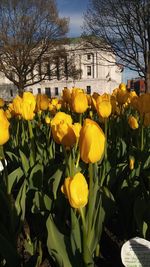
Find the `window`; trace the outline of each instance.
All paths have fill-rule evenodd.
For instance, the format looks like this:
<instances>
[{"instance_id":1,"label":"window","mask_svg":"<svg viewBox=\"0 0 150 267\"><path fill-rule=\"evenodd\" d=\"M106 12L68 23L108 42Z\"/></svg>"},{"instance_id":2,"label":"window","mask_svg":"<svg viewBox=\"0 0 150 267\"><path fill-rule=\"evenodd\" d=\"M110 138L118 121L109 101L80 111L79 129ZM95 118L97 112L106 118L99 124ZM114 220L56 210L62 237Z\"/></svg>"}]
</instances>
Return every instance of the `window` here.
<instances>
[{"instance_id":1,"label":"window","mask_svg":"<svg viewBox=\"0 0 150 267\"><path fill-rule=\"evenodd\" d=\"M41 88L38 88L37 90L39 95L40 93L41 95Z\"/></svg>"},{"instance_id":2,"label":"window","mask_svg":"<svg viewBox=\"0 0 150 267\"><path fill-rule=\"evenodd\" d=\"M87 86L87 94L91 94L91 86Z\"/></svg>"},{"instance_id":3,"label":"window","mask_svg":"<svg viewBox=\"0 0 150 267\"><path fill-rule=\"evenodd\" d=\"M10 96L13 97L13 91L14 90L10 89Z\"/></svg>"},{"instance_id":4,"label":"window","mask_svg":"<svg viewBox=\"0 0 150 267\"><path fill-rule=\"evenodd\" d=\"M91 60L91 54L87 54L87 60Z\"/></svg>"},{"instance_id":5,"label":"window","mask_svg":"<svg viewBox=\"0 0 150 267\"><path fill-rule=\"evenodd\" d=\"M87 66L87 76L91 76L91 66Z\"/></svg>"},{"instance_id":6,"label":"window","mask_svg":"<svg viewBox=\"0 0 150 267\"><path fill-rule=\"evenodd\" d=\"M48 87L46 87L45 90L45 94L49 97L51 97L51 89Z\"/></svg>"},{"instance_id":7,"label":"window","mask_svg":"<svg viewBox=\"0 0 150 267\"><path fill-rule=\"evenodd\" d=\"M55 96L58 96L59 94L59 92L58 87L55 87Z\"/></svg>"}]
</instances>

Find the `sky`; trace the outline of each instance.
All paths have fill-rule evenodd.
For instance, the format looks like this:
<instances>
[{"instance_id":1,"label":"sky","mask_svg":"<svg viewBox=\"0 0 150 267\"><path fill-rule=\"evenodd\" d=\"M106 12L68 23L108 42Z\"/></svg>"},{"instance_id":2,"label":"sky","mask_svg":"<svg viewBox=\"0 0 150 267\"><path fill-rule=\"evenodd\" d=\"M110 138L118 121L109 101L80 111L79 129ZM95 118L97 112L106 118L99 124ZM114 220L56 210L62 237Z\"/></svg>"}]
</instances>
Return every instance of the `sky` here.
<instances>
[{"instance_id":1,"label":"sky","mask_svg":"<svg viewBox=\"0 0 150 267\"><path fill-rule=\"evenodd\" d=\"M60 17L65 17L70 18L69 28L68 37L79 37L82 33L83 17L86 11L90 0L56 0L57 6L59 13ZM124 69L123 73L122 74L122 82L126 83L128 79L131 79L138 76L137 73L133 72L132 71L128 69Z\"/></svg>"},{"instance_id":2,"label":"sky","mask_svg":"<svg viewBox=\"0 0 150 267\"><path fill-rule=\"evenodd\" d=\"M68 36L71 37L77 37L81 35L82 31L81 27L83 23L83 14L86 12L89 1L90 0L56 0L57 6L59 13L60 16L65 17L69 17L70 19L69 29Z\"/></svg>"}]
</instances>

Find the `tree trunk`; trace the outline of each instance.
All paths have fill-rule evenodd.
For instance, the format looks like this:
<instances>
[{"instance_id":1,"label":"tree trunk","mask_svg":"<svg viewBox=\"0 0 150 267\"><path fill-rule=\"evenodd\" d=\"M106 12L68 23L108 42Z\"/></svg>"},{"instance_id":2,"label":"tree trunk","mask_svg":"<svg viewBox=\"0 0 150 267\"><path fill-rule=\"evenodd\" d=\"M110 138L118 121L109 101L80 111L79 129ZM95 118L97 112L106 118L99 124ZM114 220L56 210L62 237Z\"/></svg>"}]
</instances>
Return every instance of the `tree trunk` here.
<instances>
[{"instance_id":1,"label":"tree trunk","mask_svg":"<svg viewBox=\"0 0 150 267\"><path fill-rule=\"evenodd\" d=\"M146 79L145 85L146 83L146 92L150 93L150 57L149 60L147 68Z\"/></svg>"}]
</instances>

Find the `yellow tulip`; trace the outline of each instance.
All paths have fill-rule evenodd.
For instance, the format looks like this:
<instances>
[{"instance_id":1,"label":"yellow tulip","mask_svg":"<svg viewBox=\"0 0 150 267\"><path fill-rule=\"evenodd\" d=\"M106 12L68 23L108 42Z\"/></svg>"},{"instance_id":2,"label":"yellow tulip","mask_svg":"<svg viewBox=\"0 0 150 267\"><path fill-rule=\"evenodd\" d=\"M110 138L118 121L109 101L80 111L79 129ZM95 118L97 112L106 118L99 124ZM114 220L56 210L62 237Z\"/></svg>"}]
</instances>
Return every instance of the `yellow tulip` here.
<instances>
[{"instance_id":1,"label":"yellow tulip","mask_svg":"<svg viewBox=\"0 0 150 267\"><path fill-rule=\"evenodd\" d=\"M146 127L150 126L150 111L149 113L145 113L144 118L144 122L143 123L145 127Z\"/></svg>"},{"instance_id":2,"label":"yellow tulip","mask_svg":"<svg viewBox=\"0 0 150 267\"><path fill-rule=\"evenodd\" d=\"M67 177L64 182L64 185L62 185L61 190L66 196L68 199L71 206L72 207L78 209L83 207L87 204L88 200L88 196L89 192L88 191L88 187L87 182L85 178L82 173L78 173L73 177Z\"/></svg>"},{"instance_id":3,"label":"yellow tulip","mask_svg":"<svg viewBox=\"0 0 150 267\"><path fill-rule=\"evenodd\" d=\"M3 99L1 97L0 100L0 108L2 108L3 107L5 103Z\"/></svg>"},{"instance_id":4,"label":"yellow tulip","mask_svg":"<svg viewBox=\"0 0 150 267\"><path fill-rule=\"evenodd\" d=\"M48 107L50 112L51 110L51 114L54 114L52 115L56 114L57 110L61 110L60 109L62 105L61 101L56 98L55 98L51 99L51 101L49 102L49 106Z\"/></svg>"},{"instance_id":5,"label":"yellow tulip","mask_svg":"<svg viewBox=\"0 0 150 267\"><path fill-rule=\"evenodd\" d=\"M119 86L119 89L123 91L126 91L127 87L126 89L126 84L125 83L121 83Z\"/></svg>"},{"instance_id":6,"label":"yellow tulip","mask_svg":"<svg viewBox=\"0 0 150 267\"><path fill-rule=\"evenodd\" d=\"M12 113L14 113L16 115L21 115L22 113L22 98L21 97L17 95L13 100L12 105L10 108Z\"/></svg>"},{"instance_id":7,"label":"yellow tulip","mask_svg":"<svg viewBox=\"0 0 150 267\"><path fill-rule=\"evenodd\" d=\"M130 115L128 118L128 121L129 125L133 130L138 128L139 127L138 122L136 118L134 116Z\"/></svg>"},{"instance_id":8,"label":"yellow tulip","mask_svg":"<svg viewBox=\"0 0 150 267\"><path fill-rule=\"evenodd\" d=\"M50 124L51 122L51 118L48 116L46 116L45 119L46 124Z\"/></svg>"},{"instance_id":9,"label":"yellow tulip","mask_svg":"<svg viewBox=\"0 0 150 267\"><path fill-rule=\"evenodd\" d=\"M129 92L125 90L119 89L118 89L116 97L118 104L122 105L126 103L129 97Z\"/></svg>"},{"instance_id":10,"label":"yellow tulip","mask_svg":"<svg viewBox=\"0 0 150 267\"><path fill-rule=\"evenodd\" d=\"M60 122L64 121L68 124L71 125L72 123L72 119L70 115L63 112L58 112L52 120L51 123L51 125L55 125L60 123Z\"/></svg>"},{"instance_id":11,"label":"yellow tulip","mask_svg":"<svg viewBox=\"0 0 150 267\"><path fill-rule=\"evenodd\" d=\"M12 115L9 109L7 109L6 111L5 109L5 114L7 118L8 119L9 119L13 116Z\"/></svg>"},{"instance_id":12,"label":"yellow tulip","mask_svg":"<svg viewBox=\"0 0 150 267\"><path fill-rule=\"evenodd\" d=\"M100 160L102 157L104 153L105 143L105 136L102 130L99 126L95 121L89 119L85 119L83 126L80 133L79 143L80 155L82 160L86 163L94 163Z\"/></svg>"},{"instance_id":13,"label":"yellow tulip","mask_svg":"<svg viewBox=\"0 0 150 267\"><path fill-rule=\"evenodd\" d=\"M62 92L62 97L64 102L69 103L70 103L71 99L71 89L65 88L64 88Z\"/></svg>"},{"instance_id":14,"label":"yellow tulip","mask_svg":"<svg viewBox=\"0 0 150 267\"><path fill-rule=\"evenodd\" d=\"M25 92L23 93L22 106L22 114L21 114L24 119L27 120L32 120L34 117L35 113L34 113L36 105L36 101L34 95L30 92Z\"/></svg>"},{"instance_id":15,"label":"yellow tulip","mask_svg":"<svg viewBox=\"0 0 150 267\"><path fill-rule=\"evenodd\" d=\"M44 94L38 94L36 97L36 105L37 111L42 110L47 110L48 109L49 101L48 96Z\"/></svg>"},{"instance_id":16,"label":"yellow tulip","mask_svg":"<svg viewBox=\"0 0 150 267\"><path fill-rule=\"evenodd\" d=\"M83 92L75 92L77 93L73 93L71 96L71 106L73 111L77 113L81 113L80 114L85 112L87 110L88 106L88 102L86 94Z\"/></svg>"},{"instance_id":17,"label":"yellow tulip","mask_svg":"<svg viewBox=\"0 0 150 267\"><path fill-rule=\"evenodd\" d=\"M150 93L145 93L147 94L144 94L139 97L138 98L138 111L142 114L149 113L150 111Z\"/></svg>"},{"instance_id":18,"label":"yellow tulip","mask_svg":"<svg viewBox=\"0 0 150 267\"><path fill-rule=\"evenodd\" d=\"M8 120L7 119L7 118L3 109L0 109L0 145L2 145L6 143L9 139L9 124L10 124Z\"/></svg>"},{"instance_id":19,"label":"yellow tulip","mask_svg":"<svg viewBox=\"0 0 150 267\"><path fill-rule=\"evenodd\" d=\"M134 168L135 159L132 157L130 157L129 160L129 166L130 170L133 170Z\"/></svg>"},{"instance_id":20,"label":"yellow tulip","mask_svg":"<svg viewBox=\"0 0 150 267\"><path fill-rule=\"evenodd\" d=\"M72 129L73 129L77 139L79 138L81 129L82 127L80 123L75 123L72 125Z\"/></svg>"},{"instance_id":21,"label":"yellow tulip","mask_svg":"<svg viewBox=\"0 0 150 267\"><path fill-rule=\"evenodd\" d=\"M67 147L73 146L76 142L76 136L74 131L72 127L73 126L68 124L64 121L59 122L61 123L52 126L52 134L54 139L56 143L61 144L62 144Z\"/></svg>"},{"instance_id":22,"label":"yellow tulip","mask_svg":"<svg viewBox=\"0 0 150 267\"><path fill-rule=\"evenodd\" d=\"M112 106L110 100L110 96L106 94L103 95L98 97L96 101L96 106L98 114L101 118L108 118L110 115L112 110Z\"/></svg>"},{"instance_id":23,"label":"yellow tulip","mask_svg":"<svg viewBox=\"0 0 150 267\"><path fill-rule=\"evenodd\" d=\"M71 116L63 112L58 112L52 120L51 122L52 134L54 139L56 143L61 144L62 144L65 146L69 146L69 147L75 144L76 140L76 136L74 131L72 127L72 120Z\"/></svg>"}]
</instances>

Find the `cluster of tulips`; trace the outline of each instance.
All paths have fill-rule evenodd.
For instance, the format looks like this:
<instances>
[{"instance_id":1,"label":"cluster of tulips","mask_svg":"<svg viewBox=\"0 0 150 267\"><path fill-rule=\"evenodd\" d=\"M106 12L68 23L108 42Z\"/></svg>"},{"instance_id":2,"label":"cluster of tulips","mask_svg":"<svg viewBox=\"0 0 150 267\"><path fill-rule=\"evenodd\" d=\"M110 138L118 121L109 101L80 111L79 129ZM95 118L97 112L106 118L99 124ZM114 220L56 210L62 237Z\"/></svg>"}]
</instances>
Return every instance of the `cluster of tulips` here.
<instances>
[{"instance_id":1,"label":"cluster of tulips","mask_svg":"<svg viewBox=\"0 0 150 267\"><path fill-rule=\"evenodd\" d=\"M150 147L149 143L150 137L150 94L146 93L139 96L133 91L128 91L125 84L120 84L111 95L107 94L100 95L96 93L89 95L79 88L64 89L60 98L49 99L48 96L39 94L35 96L30 92L24 92L22 96L17 95L11 103L7 104L0 98L0 175L1 179L0 186L0 215L2 219L0 226L0 244L0 260L1 266L40 266L46 257L54 266L67 267L77 267L94 266L97 259L103 256L103 246L102 238L110 232L123 243L127 239L139 235L149 239L150 213L150 177L149 173L150 167ZM25 265L21 265L24 253L28 253L29 259L25 261ZM24 238L21 247L21 253L18 249L18 243L23 234ZM6 253L9 246L11 253Z\"/></svg>"}]
</instances>

